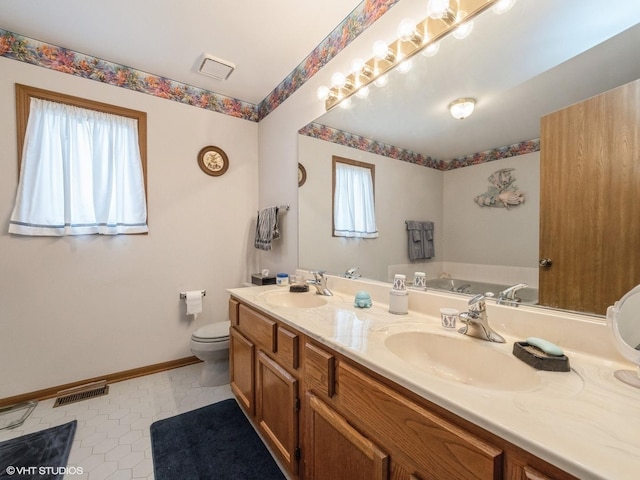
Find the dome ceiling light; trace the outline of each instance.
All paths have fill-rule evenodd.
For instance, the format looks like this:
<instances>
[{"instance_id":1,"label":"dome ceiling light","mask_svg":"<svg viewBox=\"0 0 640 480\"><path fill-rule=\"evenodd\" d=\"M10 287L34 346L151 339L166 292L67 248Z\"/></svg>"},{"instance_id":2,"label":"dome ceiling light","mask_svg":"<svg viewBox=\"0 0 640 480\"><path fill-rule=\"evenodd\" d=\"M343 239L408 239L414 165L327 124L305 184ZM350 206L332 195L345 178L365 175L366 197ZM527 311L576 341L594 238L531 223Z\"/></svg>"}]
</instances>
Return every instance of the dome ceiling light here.
<instances>
[{"instance_id":1,"label":"dome ceiling light","mask_svg":"<svg viewBox=\"0 0 640 480\"><path fill-rule=\"evenodd\" d=\"M450 103L448 107L450 112L453 117L457 119L462 120L470 116L473 112L476 104L476 100L472 98L460 98Z\"/></svg>"}]
</instances>

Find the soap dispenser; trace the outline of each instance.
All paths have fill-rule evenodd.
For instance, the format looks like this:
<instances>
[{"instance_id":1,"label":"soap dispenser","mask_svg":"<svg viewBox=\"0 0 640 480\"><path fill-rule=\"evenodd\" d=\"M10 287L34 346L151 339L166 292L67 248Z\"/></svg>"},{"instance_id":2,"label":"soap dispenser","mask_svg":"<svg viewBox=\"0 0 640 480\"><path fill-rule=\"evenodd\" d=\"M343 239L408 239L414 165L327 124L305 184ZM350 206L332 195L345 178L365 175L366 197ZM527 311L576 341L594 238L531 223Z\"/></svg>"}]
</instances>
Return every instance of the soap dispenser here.
<instances>
[{"instance_id":1,"label":"soap dispenser","mask_svg":"<svg viewBox=\"0 0 640 480\"><path fill-rule=\"evenodd\" d=\"M401 274L395 274L393 286L390 292L389 312L393 314L408 314L408 300L409 296L406 287L406 276Z\"/></svg>"}]
</instances>

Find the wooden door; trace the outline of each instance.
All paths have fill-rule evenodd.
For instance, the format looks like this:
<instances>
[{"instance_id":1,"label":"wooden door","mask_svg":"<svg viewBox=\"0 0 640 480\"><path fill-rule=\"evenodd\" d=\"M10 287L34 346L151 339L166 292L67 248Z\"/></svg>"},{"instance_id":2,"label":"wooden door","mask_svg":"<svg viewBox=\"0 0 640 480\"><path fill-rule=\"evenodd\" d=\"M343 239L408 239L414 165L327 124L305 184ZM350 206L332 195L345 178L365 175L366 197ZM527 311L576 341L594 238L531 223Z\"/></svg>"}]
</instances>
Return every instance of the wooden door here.
<instances>
[{"instance_id":1,"label":"wooden door","mask_svg":"<svg viewBox=\"0 0 640 480\"><path fill-rule=\"evenodd\" d=\"M256 420L262 433L284 466L293 474L297 474L298 458L298 418L299 404L297 379L263 352L259 350L257 360L256 393Z\"/></svg>"},{"instance_id":2,"label":"wooden door","mask_svg":"<svg viewBox=\"0 0 640 480\"><path fill-rule=\"evenodd\" d=\"M251 417L255 413L254 390L255 356L255 345L241 334L235 327L230 328L230 387L241 405Z\"/></svg>"},{"instance_id":3,"label":"wooden door","mask_svg":"<svg viewBox=\"0 0 640 480\"><path fill-rule=\"evenodd\" d=\"M339 414L309 391L306 396L309 407L307 415L307 423L308 427L305 457L306 468L305 477L311 480L334 480L338 479L361 480L383 480L388 479L389 471L389 456L383 452L372 442L363 436L356 430Z\"/></svg>"},{"instance_id":4,"label":"wooden door","mask_svg":"<svg viewBox=\"0 0 640 480\"><path fill-rule=\"evenodd\" d=\"M539 290L539 301L542 305L605 315L606 309L633 287L640 283L640 79L542 118L541 133L540 258L553 261L550 267L540 267Z\"/></svg>"}]
</instances>

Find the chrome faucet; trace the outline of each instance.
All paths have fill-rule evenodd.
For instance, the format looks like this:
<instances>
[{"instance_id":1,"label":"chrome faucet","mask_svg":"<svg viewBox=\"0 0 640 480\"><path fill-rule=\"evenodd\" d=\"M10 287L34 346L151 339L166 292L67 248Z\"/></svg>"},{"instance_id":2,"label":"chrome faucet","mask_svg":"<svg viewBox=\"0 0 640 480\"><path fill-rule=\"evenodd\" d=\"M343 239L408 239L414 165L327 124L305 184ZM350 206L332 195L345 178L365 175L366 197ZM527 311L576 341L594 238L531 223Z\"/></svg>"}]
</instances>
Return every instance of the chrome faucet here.
<instances>
[{"instance_id":1,"label":"chrome faucet","mask_svg":"<svg viewBox=\"0 0 640 480\"><path fill-rule=\"evenodd\" d=\"M520 298L516 297L516 293L520 290L529 286L525 283L519 283L508 288L500 292L497 300L497 304L504 304L513 305L517 307L521 300Z\"/></svg>"},{"instance_id":2,"label":"chrome faucet","mask_svg":"<svg viewBox=\"0 0 640 480\"><path fill-rule=\"evenodd\" d=\"M356 279L360 277L361 275L357 272L359 269L359 267L352 267L345 271L344 276L346 278L352 279Z\"/></svg>"},{"instance_id":3,"label":"chrome faucet","mask_svg":"<svg viewBox=\"0 0 640 480\"><path fill-rule=\"evenodd\" d=\"M459 315L460 320L465 324L458 332L463 334L484 340L499 343L505 343L505 339L501 335L496 332L489 326L487 314L484 294L478 294L468 301L468 312L464 312Z\"/></svg>"},{"instance_id":4,"label":"chrome faucet","mask_svg":"<svg viewBox=\"0 0 640 480\"><path fill-rule=\"evenodd\" d=\"M327 284L327 278L323 275L327 272L323 271L312 271L310 272L315 278L306 280L306 284L315 286L316 290L316 294L326 296L333 296L332 292L328 289Z\"/></svg>"},{"instance_id":5,"label":"chrome faucet","mask_svg":"<svg viewBox=\"0 0 640 480\"><path fill-rule=\"evenodd\" d=\"M454 287L452 285L452 291L458 293L470 293L471 284L467 283L460 286L456 287Z\"/></svg>"}]
</instances>

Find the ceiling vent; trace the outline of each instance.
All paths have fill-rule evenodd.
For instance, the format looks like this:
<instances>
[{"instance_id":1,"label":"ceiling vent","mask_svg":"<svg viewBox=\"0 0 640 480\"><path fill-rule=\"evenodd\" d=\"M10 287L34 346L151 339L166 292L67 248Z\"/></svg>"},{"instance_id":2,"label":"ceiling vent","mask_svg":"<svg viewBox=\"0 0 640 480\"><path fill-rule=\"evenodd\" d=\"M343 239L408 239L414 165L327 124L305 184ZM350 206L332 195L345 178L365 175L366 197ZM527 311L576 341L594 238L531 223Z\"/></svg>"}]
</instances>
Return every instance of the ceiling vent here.
<instances>
[{"instance_id":1,"label":"ceiling vent","mask_svg":"<svg viewBox=\"0 0 640 480\"><path fill-rule=\"evenodd\" d=\"M207 75L219 80L225 80L228 78L235 68L234 64L230 62L213 56L208 54L204 54L197 71L203 74Z\"/></svg>"}]
</instances>

